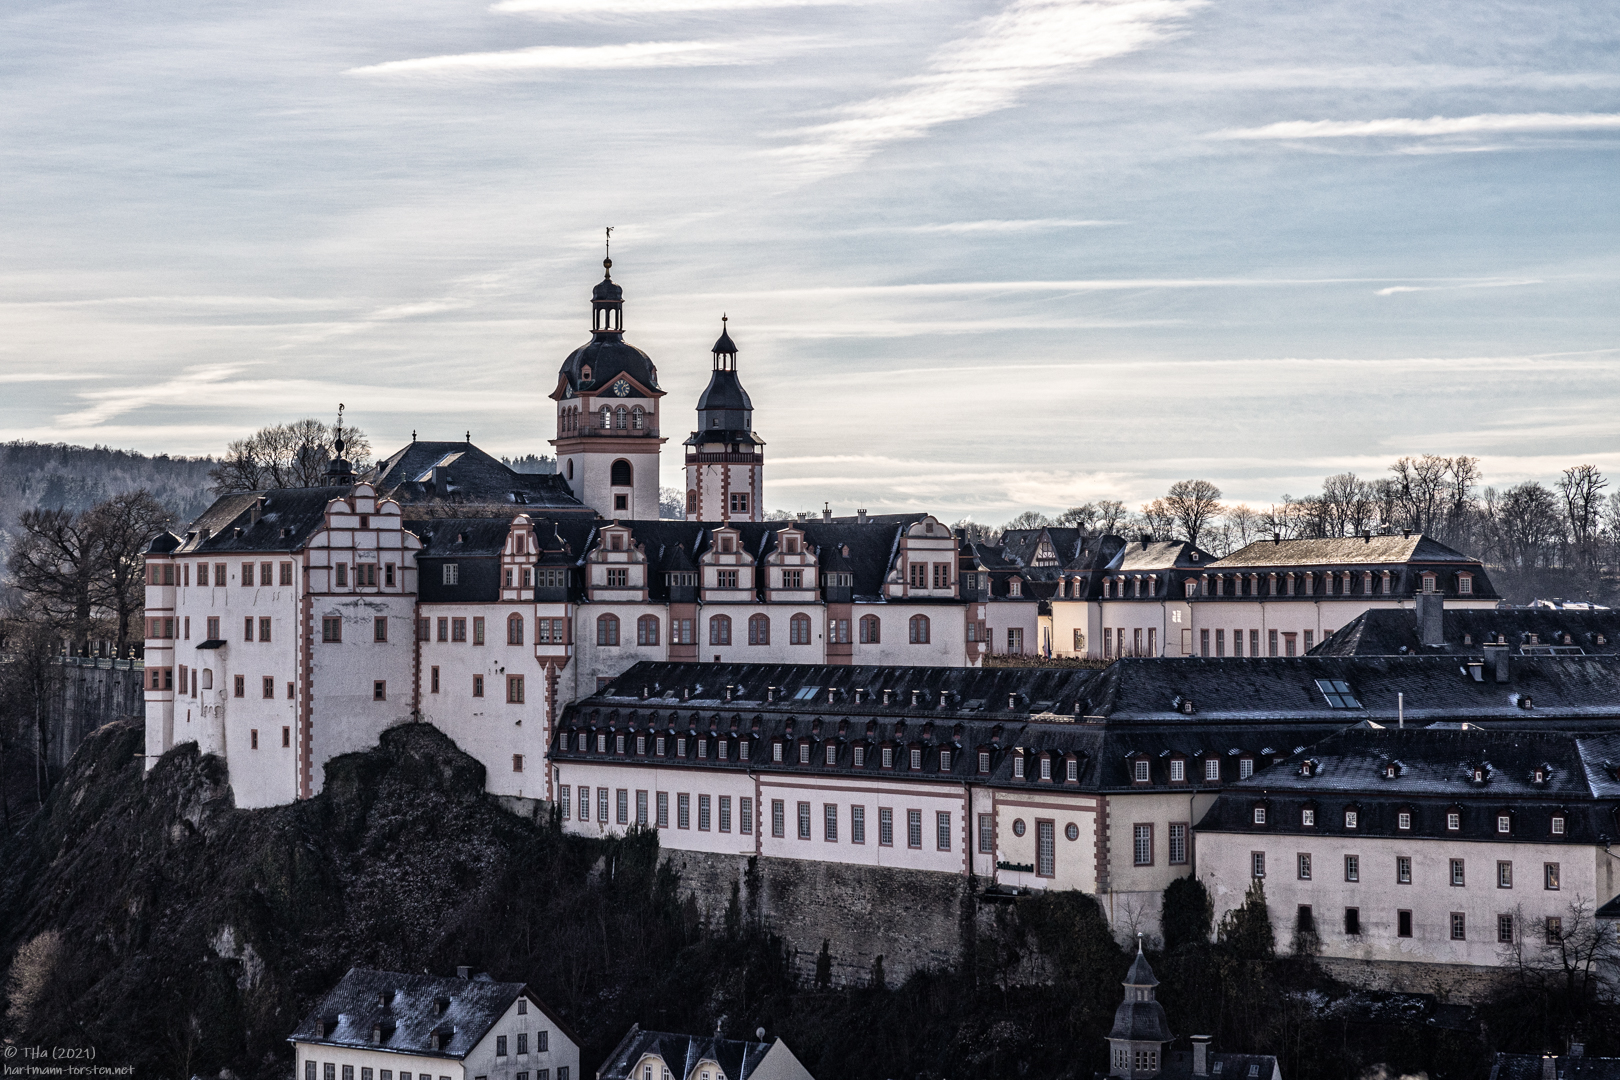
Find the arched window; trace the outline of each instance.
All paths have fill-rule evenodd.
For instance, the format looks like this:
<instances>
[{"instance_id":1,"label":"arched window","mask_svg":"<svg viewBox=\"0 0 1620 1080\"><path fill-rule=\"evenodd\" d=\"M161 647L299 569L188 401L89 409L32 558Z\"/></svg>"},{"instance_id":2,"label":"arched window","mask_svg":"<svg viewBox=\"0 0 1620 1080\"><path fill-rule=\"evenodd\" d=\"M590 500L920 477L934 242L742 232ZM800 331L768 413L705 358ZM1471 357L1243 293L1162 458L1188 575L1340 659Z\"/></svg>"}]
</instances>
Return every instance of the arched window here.
<instances>
[{"instance_id":1,"label":"arched window","mask_svg":"<svg viewBox=\"0 0 1620 1080\"><path fill-rule=\"evenodd\" d=\"M731 645L731 620L729 616L723 615L718 615L711 618L710 623L709 641L711 645Z\"/></svg>"},{"instance_id":2,"label":"arched window","mask_svg":"<svg viewBox=\"0 0 1620 1080\"><path fill-rule=\"evenodd\" d=\"M524 621L521 615L514 613L508 616L507 625L507 637L509 645L522 645L524 641Z\"/></svg>"},{"instance_id":3,"label":"arched window","mask_svg":"<svg viewBox=\"0 0 1620 1080\"><path fill-rule=\"evenodd\" d=\"M914 644L926 644L930 642L930 621L926 615L919 614L913 616L910 620L910 642Z\"/></svg>"},{"instance_id":4,"label":"arched window","mask_svg":"<svg viewBox=\"0 0 1620 1080\"><path fill-rule=\"evenodd\" d=\"M597 646L618 646L620 641L619 634L620 626L618 617L610 613L601 615L597 618Z\"/></svg>"},{"instance_id":5,"label":"arched window","mask_svg":"<svg viewBox=\"0 0 1620 1080\"><path fill-rule=\"evenodd\" d=\"M792 616L790 623L790 643L796 645L810 644L811 632L811 620L807 615L800 613Z\"/></svg>"},{"instance_id":6,"label":"arched window","mask_svg":"<svg viewBox=\"0 0 1620 1080\"><path fill-rule=\"evenodd\" d=\"M568 459L566 473L567 479L571 481L574 477L574 464L572 459Z\"/></svg>"},{"instance_id":7,"label":"arched window","mask_svg":"<svg viewBox=\"0 0 1620 1080\"><path fill-rule=\"evenodd\" d=\"M881 623L879 617L875 615L864 615L859 622L859 641L864 644L881 642Z\"/></svg>"},{"instance_id":8,"label":"arched window","mask_svg":"<svg viewBox=\"0 0 1620 1080\"><path fill-rule=\"evenodd\" d=\"M640 617L637 622L637 646L658 646L660 630L658 616L648 614Z\"/></svg>"},{"instance_id":9,"label":"arched window","mask_svg":"<svg viewBox=\"0 0 1620 1080\"><path fill-rule=\"evenodd\" d=\"M687 493L686 505L688 514L696 514L698 498L697 493L694 489L689 489Z\"/></svg>"},{"instance_id":10,"label":"arched window","mask_svg":"<svg viewBox=\"0 0 1620 1080\"><path fill-rule=\"evenodd\" d=\"M623 459L618 459L611 464L610 482L611 486L631 486L633 482L633 475L631 463Z\"/></svg>"},{"instance_id":11,"label":"arched window","mask_svg":"<svg viewBox=\"0 0 1620 1080\"><path fill-rule=\"evenodd\" d=\"M751 616L748 623L748 645L770 645L770 624L768 616L762 613Z\"/></svg>"},{"instance_id":12,"label":"arched window","mask_svg":"<svg viewBox=\"0 0 1620 1080\"><path fill-rule=\"evenodd\" d=\"M615 427L621 430L626 429L628 413L627 409L621 405L615 410Z\"/></svg>"},{"instance_id":13,"label":"arched window","mask_svg":"<svg viewBox=\"0 0 1620 1080\"><path fill-rule=\"evenodd\" d=\"M635 406L631 412L631 429L638 431L643 430L645 416L644 411L641 406Z\"/></svg>"}]
</instances>

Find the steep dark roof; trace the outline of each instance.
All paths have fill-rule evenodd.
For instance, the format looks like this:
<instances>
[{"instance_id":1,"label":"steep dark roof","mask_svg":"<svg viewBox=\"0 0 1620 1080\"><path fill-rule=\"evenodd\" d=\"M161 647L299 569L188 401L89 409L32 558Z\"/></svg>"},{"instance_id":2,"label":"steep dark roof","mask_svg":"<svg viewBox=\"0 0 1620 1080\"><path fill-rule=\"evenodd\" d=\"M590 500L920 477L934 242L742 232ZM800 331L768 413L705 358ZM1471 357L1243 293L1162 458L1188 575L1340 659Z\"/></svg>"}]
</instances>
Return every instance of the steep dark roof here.
<instances>
[{"instance_id":1,"label":"steep dark roof","mask_svg":"<svg viewBox=\"0 0 1620 1080\"><path fill-rule=\"evenodd\" d=\"M747 1080L774 1044L769 1043L643 1030L634 1024L597 1072L598 1080L635 1080L632 1071L643 1055L656 1054L669 1066L674 1080L685 1080L700 1060L714 1060L725 1075L726 1080Z\"/></svg>"},{"instance_id":2,"label":"steep dark roof","mask_svg":"<svg viewBox=\"0 0 1620 1080\"><path fill-rule=\"evenodd\" d=\"M1124 979L1124 984L1128 987L1149 987L1158 985L1158 981L1155 976L1148 961L1139 944L1139 949L1134 960Z\"/></svg>"},{"instance_id":3,"label":"steep dark roof","mask_svg":"<svg viewBox=\"0 0 1620 1080\"><path fill-rule=\"evenodd\" d=\"M1471 659L1481 662L1482 681L1475 681L1466 656L1312 656L1288 658L1129 658L1117 661L1085 688L1085 713L1120 719L1156 720L1176 718L1176 700L1191 701L1196 712L1187 718L1224 722L1309 721L1352 723L1365 718L1394 725L1402 708L1408 725L1445 721L1521 727L1609 725L1620 719L1620 695L1614 690L1620 677L1620 656L1512 656L1507 683L1498 683L1483 651ZM1360 708L1334 708L1317 680L1346 682ZM1521 707L1527 697L1532 708Z\"/></svg>"},{"instance_id":4,"label":"steep dark roof","mask_svg":"<svg viewBox=\"0 0 1620 1080\"><path fill-rule=\"evenodd\" d=\"M301 550L311 535L324 524L327 507L332 500L346 497L353 492L352 486L274 489L266 491L234 493L222 496L187 527L184 541L175 554L249 552L291 552ZM258 521L253 520L255 506L262 497L263 502Z\"/></svg>"},{"instance_id":5,"label":"steep dark roof","mask_svg":"<svg viewBox=\"0 0 1620 1080\"><path fill-rule=\"evenodd\" d=\"M1620 654L1620 610L1568 610L1534 607L1500 607L1492 609L1447 608L1442 614L1443 645L1425 646L1421 643L1415 611L1403 609L1369 609L1328 637L1312 651L1312 655L1350 656L1391 655L1420 652L1480 656L1482 643L1504 637L1511 653L1518 654L1530 649L1577 649L1586 654Z\"/></svg>"},{"instance_id":6,"label":"steep dark roof","mask_svg":"<svg viewBox=\"0 0 1620 1080\"><path fill-rule=\"evenodd\" d=\"M406 526L423 541L418 558L459 557L497 557L502 554L511 526L511 517L495 518L438 518L412 521Z\"/></svg>"},{"instance_id":7,"label":"steep dark roof","mask_svg":"<svg viewBox=\"0 0 1620 1080\"><path fill-rule=\"evenodd\" d=\"M1422 534L1404 536L1380 535L1367 537L1267 540L1256 541L1214 562L1213 568L1219 570L1243 569L1248 567L1383 565L1406 563L1452 563L1464 568L1479 565L1478 560L1448 547Z\"/></svg>"},{"instance_id":8,"label":"steep dark roof","mask_svg":"<svg viewBox=\"0 0 1620 1080\"><path fill-rule=\"evenodd\" d=\"M397 973L356 967L351 969L299 1024L288 1041L394 1051L461 1060L473 1049L525 989L524 984ZM432 1047L433 1032L450 1030L451 1038L443 1051ZM374 1025L393 1023L393 1031L379 1044L373 1040ZM321 1036L317 1025L324 1019L336 1021L336 1027ZM441 999L448 1002L442 1015L436 1002ZM390 1003L385 1009L379 997L388 994Z\"/></svg>"},{"instance_id":9,"label":"steep dark roof","mask_svg":"<svg viewBox=\"0 0 1620 1080\"><path fill-rule=\"evenodd\" d=\"M1620 1058L1560 1055L1555 1058L1555 1080L1620 1080ZM1497 1053L1488 1080L1542 1080L1545 1075L1542 1055Z\"/></svg>"},{"instance_id":10,"label":"steep dark roof","mask_svg":"<svg viewBox=\"0 0 1620 1080\"><path fill-rule=\"evenodd\" d=\"M548 513L573 513L594 517L594 512L576 499L563 478L554 473L518 473L469 442L416 440L379 463L366 478L376 487L380 497L398 500L407 516L433 516L433 507L479 506L516 514L530 508ZM435 466L443 483L435 485Z\"/></svg>"},{"instance_id":11,"label":"steep dark roof","mask_svg":"<svg viewBox=\"0 0 1620 1080\"><path fill-rule=\"evenodd\" d=\"M736 372L729 369L715 369L712 374L710 382L700 396L697 406L700 416L706 412L721 411L752 412L751 399L741 384ZM745 425L720 425L726 427Z\"/></svg>"}]
</instances>

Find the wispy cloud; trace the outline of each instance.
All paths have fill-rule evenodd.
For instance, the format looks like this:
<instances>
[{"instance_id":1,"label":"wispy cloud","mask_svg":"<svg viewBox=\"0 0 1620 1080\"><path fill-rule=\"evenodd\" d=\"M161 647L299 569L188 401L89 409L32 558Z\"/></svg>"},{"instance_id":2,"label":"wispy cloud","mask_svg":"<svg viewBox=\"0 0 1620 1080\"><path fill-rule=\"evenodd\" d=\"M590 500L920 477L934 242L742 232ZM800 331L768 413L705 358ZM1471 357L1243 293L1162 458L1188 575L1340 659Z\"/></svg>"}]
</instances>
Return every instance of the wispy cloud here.
<instances>
[{"instance_id":1,"label":"wispy cloud","mask_svg":"<svg viewBox=\"0 0 1620 1080\"><path fill-rule=\"evenodd\" d=\"M1037 231L1057 229L1099 227L1125 224L1121 221L1080 219L987 219L980 220L934 223L895 227L895 231L918 233L968 234L979 233L1007 233Z\"/></svg>"},{"instance_id":2,"label":"wispy cloud","mask_svg":"<svg viewBox=\"0 0 1620 1080\"><path fill-rule=\"evenodd\" d=\"M1440 291L1448 291L1461 289L1498 288L1542 284L1541 279L1505 279L1477 282L1443 285L1406 285L1392 286L1377 290L1375 294L1381 296L1387 296L1405 293Z\"/></svg>"},{"instance_id":3,"label":"wispy cloud","mask_svg":"<svg viewBox=\"0 0 1620 1080\"><path fill-rule=\"evenodd\" d=\"M105 374L53 372L16 372L14 373L0 373L0 384L40 383L51 382L97 380L107 378Z\"/></svg>"},{"instance_id":4,"label":"wispy cloud","mask_svg":"<svg viewBox=\"0 0 1620 1080\"><path fill-rule=\"evenodd\" d=\"M1210 138L1240 140L1285 140L1356 137L1425 137L1455 135L1620 130L1620 113L1521 113L1517 114L1479 114L1461 117L1391 118L1358 121L1306 120L1285 121L1253 128L1229 129L1213 133Z\"/></svg>"},{"instance_id":5,"label":"wispy cloud","mask_svg":"<svg viewBox=\"0 0 1620 1080\"><path fill-rule=\"evenodd\" d=\"M345 74L363 76L464 75L495 75L547 71L688 67L757 64L778 58L804 39L775 38L720 41L685 41L641 42L596 46L537 46L513 50L453 54L392 61L348 69Z\"/></svg>"},{"instance_id":6,"label":"wispy cloud","mask_svg":"<svg viewBox=\"0 0 1620 1080\"><path fill-rule=\"evenodd\" d=\"M595 18L637 16L754 9L779 9L818 6L852 6L875 2L875 0L619 0L608 7L596 0L500 0L489 8L494 12L535 14L565 17L586 16Z\"/></svg>"},{"instance_id":7,"label":"wispy cloud","mask_svg":"<svg viewBox=\"0 0 1620 1080\"><path fill-rule=\"evenodd\" d=\"M776 153L803 166L811 177L846 171L890 142L924 137L940 125L979 117L1016 105L1028 90L1054 81L1079 68L1141 49L1166 37L1204 0L1016 0L999 13L974 23L970 31L936 51L925 73L903 81L909 88L849 106L841 119L799 131L801 142Z\"/></svg>"}]
</instances>

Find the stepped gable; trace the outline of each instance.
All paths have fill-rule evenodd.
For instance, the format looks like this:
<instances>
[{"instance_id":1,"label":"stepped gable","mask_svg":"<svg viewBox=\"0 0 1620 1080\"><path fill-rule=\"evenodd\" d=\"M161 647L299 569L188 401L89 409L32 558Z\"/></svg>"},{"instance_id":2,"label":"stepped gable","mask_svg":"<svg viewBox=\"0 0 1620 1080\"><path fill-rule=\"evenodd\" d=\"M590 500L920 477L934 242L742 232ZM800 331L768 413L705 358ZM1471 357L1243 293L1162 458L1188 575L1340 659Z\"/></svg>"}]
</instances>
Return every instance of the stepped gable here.
<instances>
[{"instance_id":1,"label":"stepped gable","mask_svg":"<svg viewBox=\"0 0 1620 1080\"><path fill-rule=\"evenodd\" d=\"M1470 728L1380 728L1360 726L1337 733L1283 760L1275 768L1228 787L1197 825L1203 831L1248 832L1260 829L1283 833L1301 832L1299 808L1324 800L1344 800L1359 811L1356 834L1378 836L1442 835L1463 840L1498 840L1494 817L1497 810L1512 811L1515 835L1551 837L1550 819L1556 814L1566 817L1561 843L1596 843L1620 830L1620 732L1589 735L1557 731L1513 731ZM1439 810L1454 805L1468 806L1456 832L1439 827ZM1308 830L1313 834L1343 832L1341 817L1327 812ZM1249 809L1261 798L1273 808L1268 825L1255 826ZM1400 833L1394 820L1399 809L1413 812L1414 829Z\"/></svg>"},{"instance_id":2,"label":"stepped gable","mask_svg":"<svg viewBox=\"0 0 1620 1080\"><path fill-rule=\"evenodd\" d=\"M368 475L381 497L398 501L407 517L435 516L435 507L477 507L500 511L595 515L574 496L565 481L555 473L519 473L467 441L415 441L378 463Z\"/></svg>"},{"instance_id":3,"label":"stepped gable","mask_svg":"<svg viewBox=\"0 0 1620 1080\"><path fill-rule=\"evenodd\" d=\"M675 1080L688 1080L699 1063L704 1060L715 1061L726 1080L748 1080L776 1043L727 1039L716 1036L697 1036L665 1032L643 1030L634 1024L597 1071L597 1080L635 1080L634 1067L647 1055L657 1056L669 1067Z\"/></svg>"},{"instance_id":4,"label":"stepped gable","mask_svg":"<svg viewBox=\"0 0 1620 1080\"><path fill-rule=\"evenodd\" d=\"M355 967L351 969L299 1024L287 1041L371 1050L393 1049L419 1055L459 1059L472 1050L526 989L525 984L496 982L483 977L468 979L407 974ZM443 1049L434 1049L434 1032L451 1033ZM530 998L557 1026L567 1028L530 994ZM380 1042L374 1037L378 1026L393 1025Z\"/></svg>"},{"instance_id":5,"label":"stepped gable","mask_svg":"<svg viewBox=\"0 0 1620 1080\"><path fill-rule=\"evenodd\" d=\"M1317 645L1309 655L1342 656L1400 655L1413 653L1480 656L1484 645L1504 639L1513 655L1620 655L1620 610L1572 610L1541 607L1503 607L1491 609L1446 608L1442 615L1443 644L1423 646L1415 613L1402 609L1373 609L1362 613Z\"/></svg>"},{"instance_id":6,"label":"stepped gable","mask_svg":"<svg viewBox=\"0 0 1620 1080\"><path fill-rule=\"evenodd\" d=\"M292 552L301 550L311 535L324 525L328 504L335 499L345 498L353 493L353 486L272 489L223 495L188 526L182 543L173 550L175 555L236 553Z\"/></svg>"}]
</instances>

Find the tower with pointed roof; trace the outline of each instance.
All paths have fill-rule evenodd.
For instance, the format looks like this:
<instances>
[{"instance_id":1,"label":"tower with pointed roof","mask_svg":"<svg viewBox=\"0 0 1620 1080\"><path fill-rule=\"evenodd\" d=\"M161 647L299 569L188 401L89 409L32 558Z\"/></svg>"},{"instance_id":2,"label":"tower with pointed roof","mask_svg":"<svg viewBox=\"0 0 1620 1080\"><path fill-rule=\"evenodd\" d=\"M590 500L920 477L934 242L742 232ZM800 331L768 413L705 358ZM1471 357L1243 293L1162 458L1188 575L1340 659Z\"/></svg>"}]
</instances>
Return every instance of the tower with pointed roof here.
<instances>
[{"instance_id":1,"label":"tower with pointed roof","mask_svg":"<svg viewBox=\"0 0 1620 1080\"><path fill-rule=\"evenodd\" d=\"M698 427L685 442L686 519L704 521L763 521L763 442L752 429L752 402L737 376L737 348L728 333L726 316L722 316L722 333L713 346L713 369L710 382L698 401Z\"/></svg>"},{"instance_id":2,"label":"tower with pointed roof","mask_svg":"<svg viewBox=\"0 0 1620 1080\"><path fill-rule=\"evenodd\" d=\"M611 277L611 257L603 259L604 277L592 292L592 339L564 360L552 398L556 403L556 438L551 441L556 451L558 470L576 497L608 520L655 519L659 516L659 465L660 459L659 402L665 393L658 387L656 367L646 353L623 340L623 290Z\"/></svg>"},{"instance_id":3,"label":"tower with pointed roof","mask_svg":"<svg viewBox=\"0 0 1620 1080\"><path fill-rule=\"evenodd\" d=\"M1113 1026L1108 1035L1110 1050L1109 1075L1129 1080L1145 1080L1159 1075L1164 1068L1167 1049L1173 1039L1163 1005L1156 1000L1156 987L1158 983L1144 954L1139 935L1137 954L1124 980L1125 998L1116 1011Z\"/></svg>"}]
</instances>

